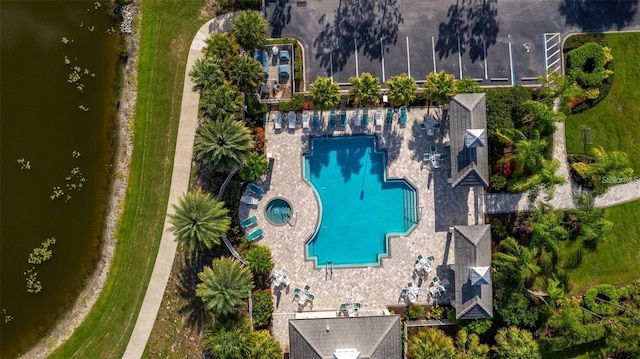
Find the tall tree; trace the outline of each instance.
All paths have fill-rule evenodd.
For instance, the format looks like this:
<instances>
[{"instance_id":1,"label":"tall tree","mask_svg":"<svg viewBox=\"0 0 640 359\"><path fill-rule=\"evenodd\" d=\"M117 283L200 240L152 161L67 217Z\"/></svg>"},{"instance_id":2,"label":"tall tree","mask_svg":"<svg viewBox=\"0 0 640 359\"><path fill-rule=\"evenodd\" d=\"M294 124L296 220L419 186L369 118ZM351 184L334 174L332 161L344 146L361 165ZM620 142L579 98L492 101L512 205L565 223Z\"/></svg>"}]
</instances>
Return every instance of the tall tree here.
<instances>
[{"instance_id":1,"label":"tall tree","mask_svg":"<svg viewBox=\"0 0 640 359\"><path fill-rule=\"evenodd\" d=\"M542 189L544 189L546 193L546 199L551 200L554 194L556 185L564 183L566 180L562 177L555 174L559 168L560 162L556 159L551 160L541 159L541 168L536 172L528 177L514 181L509 186L509 190L517 192L531 190L529 201L534 203L538 193Z\"/></svg>"},{"instance_id":2,"label":"tall tree","mask_svg":"<svg viewBox=\"0 0 640 359\"><path fill-rule=\"evenodd\" d=\"M497 359L537 359L541 358L537 342L533 338L532 334L525 330L512 326L513 327L503 328L499 330L495 338L496 340L496 344L493 349Z\"/></svg>"},{"instance_id":3,"label":"tall tree","mask_svg":"<svg viewBox=\"0 0 640 359\"><path fill-rule=\"evenodd\" d=\"M200 107L203 111L203 116L208 119L216 120L230 116L236 116L242 107L244 102L242 94L237 91L227 80L221 84L203 89L200 100Z\"/></svg>"},{"instance_id":4,"label":"tall tree","mask_svg":"<svg viewBox=\"0 0 640 359\"><path fill-rule=\"evenodd\" d=\"M225 79L225 75L223 69L223 65L220 59L205 57L197 59L189 74L194 83L193 89L202 92L206 89L210 89L223 83Z\"/></svg>"},{"instance_id":5,"label":"tall tree","mask_svg":"<svg viewBox=\"0 0 640 359\"><path fill-rule=\"evenodd\" d=\"M328 77L318 77L310 87L310 92L314 106L315 107L321 110L327 110L337 106L340 100L339 86Z\"/></svg>"},{"instance_id":6,"label":"tall tree","mask_svg":"<svg viewBox=\"0 0 640 359\"><path fill-rule=\"evenodd\" d=\"M205 308L214 312L214 314L221 316L227 316L234 313L239 306L243 304L253 287L251 272L238 261L234 259L222 257L214 259L212 263L212 267L205 266L202 272L198 273L198 277L201 281L196 288L196 296L201 297Z\"/></svg>"},{"instance_id":7,"label":"tall tree","mask_svg":"<svg viewBox=\"0 0 640 359\"><path fill-rule=\"evenodd\" d=\"M238 44L233 34L225 32L212 34L206 41L206 46L203 50L208 58L217 58L221 60L225 63L227 63L232 59L239 55L240 46Z\"/></svg>"},{"instance_id":8,"label":"tall tree","mask_svg":"<svg viewBox=\"0 0 640 359\"><path fill-rule=\"evenodd\" d=\"M349 91L356 105L368 105L377 103L379 99L379 95L381 87L379 79L367 72L363 72L359 77L351 77L350 80L351 86Z\"/></svg>"},{"instance_id":9,"label":"tall tree","mask_svg":"<svg viewBox=\"0 0 640 359\"><path fill-rule=\"evenodd\" d=\"M535 264L534 260L538 252L537 248L529 248L521 245L512 237L507 237L506 239L500 242L501 252L497 252L494 262L498 267L504 267L508 270L512 270L517 274L516 278L519 286L524 286L525 281L531 278L540 272L540 267Z\"/></svg>"},{"instance_id":10,"label":"tall tree","mask_svg":"<svg viewBox=\"0 0 640 359\"><path fill-rule=\"evenodd\" d=\"M488 358L488 354L490 350L489 346L485 344L481 344L479 337L475 334L468 334L465 330L461 330L457 333L455 342L456 346L456 359L484 359Z\"/></svg>"},{"instance_id":11,"label":"tall tree","mask_svg":"<svg viewBox=\"0 0 640 359\"><path fill-rule=\"evenodd\" d=\"M479 86L478 82L474 78L466 77L455 81L454 85L456 94L467 93L481 93L485 90Z\"/></svg>"},{"instance_id":12,"label":"tall tree","mask_svg":"<svg viewBox=\"0 0 640 359\"><path fill-rule=\"evenodd\" d=\"M251 271L256 275L267 275L273 270L274 264L272 259L272 255L271 251L268 247L259 245L255 245L246 253L245 258Z\"/></svg>"},{"instance_id":13,"label":"tall tree","mask_svg":"<svg viewBox=\"0 0 640 359\"><path fill-rule=\"evenodd\" d=\"M246 94L253 93L255 92L264 80L264 73L261 65L258 61L251 57L238 57L231 62L229 77L232 82L238 89Z\"/></svg>"},{"instance_id":14,"label":"tall tree","mask_svg":"<svg viewBox=\"0 0 640 359\"><path fill-rule=\"evenodd\" d=\"M577 203L576 216L580 222L579 227L579 235L587 246L592 248L596 246L597 242L609 231L613 228L613 223L604 218L604 209L595 207L594 202L594 198L591 194L583 193L577 197Z\"/></svg>"},{"instance_id":15,"label":"tall tree","mask_svg":"<svg viewBox=\"0 0 640 359\"><path fill-rule=\"evenodd\" d=\"M282 351L278 342L270 335L268 330L260 330L253 333L255 340L255 344L252 350L252 359L281 359L283 355Z\"/></svg>"},{"instance_id":16,"label":"tall tree","mask_svg":"<svg viewBox=\"0 0 640 359\"><path fill-rule=\"evenodd\" d=\"M256 152L252 152L249 157L246 161L245 165L240 169L240 177L244 180L248 182L252 182L269 173L270 169L269 163L264 155Z\"/></svg>"},{"instance_id":17,"label":"tall tree","mask_svg":"<svg viewBox=\"0 0 640 359\"><path fill-rule=\"evenodd\" d=\"M607 152L601 147L592 147L589 153L593 159L593 163L577 162L572 165L573 169L584 179L593 183L593 194L598 195L604 193L609 186L616 183L615 181L607 181L607 179L630 179L633 175L633 170L630 166L630 162L628 154L624 152L616 151Z\"/></svg>"},{"instance_id":18,"label":"tall tree","mask_svg":"<svg viewBox=\"0 0 640 359\"><path fill-rule=\"evenodd\" d=\"M386 84L388 91L389 100L393 106L403 105L407 105L415 100L418 87L414 79L404 72L402 74L392 77L386 81Z\"/></svg>"},{"instance_id":19,"label":"tall tree","mask_svg":"<svg viewBox=\"0 0 640 359\"><path fill-rule=\"evenodd\" d=\"M174 226L170 229L175 234L180 245L184 247L186 251L190 252L203 250L204 248L210 249L214 246L220 244L222 238L230 228L231 219L228 215L229 210L225 208L224 202L219 201L208 193L198 189L197 190L188 192L182 197L178 198L178 204L173 206L176 214L170 215L170 223Z\"/></svg>"},{"instance_id":20,"label":"tall tree","mask_svg":"<svg viewBox=\"0 0 640 359\"><path fill-rule=\"evenodd\" d=\"M546 137L552 135L555 131L555 122L564 121L565 115L560 112L556 112L545 104L538 101L529 100L522 103L522 109L529 112L528 119L528 124L534 131L538 131L541 137Z\"/></svg>"},{"instance_id":21,"label":"tall tree","mask_svg":"<svg viewBox=\"0 0 640 359\"><path fill-rule=\"evenodd\" d=\"M547 251L551 253L554 263L557 262L559 251L559 247L558 242L568 238L568 232L563 223L564 213L560 210L556 210L549 204L542 203L535 207L534 208L534 214L532 224L533 231L532 234L532 245L539 247L544 246Z\"/></svg>"},{"instance_id":22,"label":"tall tree","mask_svg":"<svg viewBox=\"0 0 640 359\"><path fill-rule=\"evenodd\" d=\"M435 328L428 327L409 338L407 354L407 358L412 359L450 359L454 357L455 351L452 338L448 337L443 331Z\"/></svg>"},{"instance_id":23,"label":"tall tree","mask_svg":"<svg viewBox=\"0 0 640 359\"><path fill-rule=\"evenodd\" d=\"M239 12L235 18L231 20L232 32L240 46L247 52L251 52L265 43L268 35L268 25L266 21L262 16L260 12L251 10L245 10Z\"/></svg>"},{"instance_id":24,"label":"tall tree","mask_svg":"<svg viewBox=\"0 0 640 359\"><path fill-rule=\"evenodd\" d=\"M424 89L427 98L438 106L440 106L450 102L456 94L455 78L452 74L448 74L444 70L437 73L432 72L427 75L425 80Z\"/></svg>"},{"instance_id":25,"label":"tall tree","mask_svg":"<svg viewBox=\"0 0 640 359\"><path fill-rule=\"evenodd\" d=\"M248 158L253 148L250 131L244 124L230 116L216 121L207 121L200 127L196 136L194 148L195 154L195 159L207 165L211 169L216 172L227 172L240 167L244 161Z\"/></svg>"},{"instance_id":26,"label":"tall tree","mask_svg":"<svg viewBox=\"0 0 640 359\"><path fill-rule=\"evenodd\" d=\"M216 322L208 332L208 336L205 340L204 346L213 358L238 359L243 359L250 358L254 348L255 338L252 332L248 320L243 319L239 321L232 321L228 323L224 323Z\"/></svg>"}]
</instances>

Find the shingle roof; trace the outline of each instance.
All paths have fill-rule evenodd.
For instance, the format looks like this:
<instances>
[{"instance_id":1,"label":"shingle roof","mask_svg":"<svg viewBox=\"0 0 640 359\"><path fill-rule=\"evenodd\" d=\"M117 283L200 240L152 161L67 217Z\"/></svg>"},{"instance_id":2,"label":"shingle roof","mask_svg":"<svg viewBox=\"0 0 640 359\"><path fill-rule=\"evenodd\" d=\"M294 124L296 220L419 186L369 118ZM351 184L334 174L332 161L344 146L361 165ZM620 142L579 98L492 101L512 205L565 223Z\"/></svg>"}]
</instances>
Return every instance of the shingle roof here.
<instances>
[{"instance_id":1,"label":"shingle roof","mask_svg":"<svg viewBox=\"0 0 640 359\"><path fill-rule=\"evenodd\" d=\"M460 185L465 186L476 186L489 187L488 150L486 146L482 147L469 147L465 146L465 137L468 129L486 130L486 100L484 92L477 94L457 94L450 103L449 111L452 187Z\"/></svg>"},{"instance_id":2,"label":"shingle roof","mask_svg":"<svg viewBox=\"0 0 640 359\"><path fill-rule=\"evenodd\" d=\"M359 350L361 359L401 359L403 351L402 346L399 316L367 316L365 317L344 317L313 319L298 319L289 321L289 335L290 357L297 359L333 359L333 353L338 349L346 349L353 348Z\"/></svg>"},{"instance_id":3,"label":"shingle roof","mask_svg":"<svg viewBox=\"0 0 640 359\"><path fill-rule=\"evenodd\" d=\"M491 236L490 225L475 225L473 226L455 226L453 235L454 239L455 253L455 288L456 296L455 300L456 314L456 319L476 319L489 318L493 317L493 305L492 284L472 286L469 277L469 267L491 267Z\"/></svg>"}]
</instances>

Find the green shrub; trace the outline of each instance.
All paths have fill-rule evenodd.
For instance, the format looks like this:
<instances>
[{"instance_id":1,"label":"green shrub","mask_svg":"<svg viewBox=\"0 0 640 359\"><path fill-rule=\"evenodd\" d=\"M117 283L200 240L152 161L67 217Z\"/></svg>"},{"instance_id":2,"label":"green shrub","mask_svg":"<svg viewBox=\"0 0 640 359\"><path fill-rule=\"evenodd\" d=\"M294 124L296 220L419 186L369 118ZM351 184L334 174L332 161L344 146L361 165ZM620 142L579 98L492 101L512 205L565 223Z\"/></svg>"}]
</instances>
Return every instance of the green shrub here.
<instances>
[{"instance_id":1,"label":"green shrub","mask_svg":"<svg viewBox=\"0 0 640 359\"><path fill-rule=\"evenodd\" d=\"M431 307L431 308L425 315L427 319L432 319L437 320L442 319L445 315L445 308L441 307L436 304Z\"/></svg>"},{"instance_id":2,"label":"green shrub","mask_svg":"<svg viewBox=\"0 0 640 359\"><path fill-rule=\"evenodd\" d=\"M598 297L611 303L617 304L619 297L618 291L614 286L605 284L606 285L599 285L589 289L584 295L583 300L585 306L596 314L606 316L612 315L617 312L617 308L614 306L596 299Z\"/></svg>"},{"instance_id":3,"label":"green shrub","mask_svg":"<svg viewBox=\"0 0 640 359\"><path fill-rule=\"evenodd\" d=\"M290 101L280 102L279 105L279 110L282 112L295 111L299 111L303 108L305 101L304 95L300 94L294 94L291 99Z\"/></svg>"},{"instance_id":4,"label":"green shrub","mask_svg":"<svg viewBox=\"0 0 640 359\"><path fill-rule=\"evenodd\" d=\"M608 46L604 34L579 34L577 35L573 35L566 38L563 49L565 53L578 48L583 45L591 42L599 44L604 47Z\"/></svg>"},{"instance_id":5,"label":"green shrub","mask_svg":"<svg viewBox=\"0 0 640 359\"><path fill-rule=\"evenodd\" d=\"M411 303L408 307L407 312L407 316L409 320L416 320L422 318L424 314L424 308L421 304L417 303Z\"/></svg>"},{"instance_id":6,"label":"green shrub","mask_svg":"<svg viewBox=\"0 0 640 359\"><path fill-rule=\"evenodd\" d=\"M562 335L540 339L540 348L542 352L547 353L557 352L579 345L596 341L602 339L607 334L605 326L598 324L591 324L582 326L579 328L574 328L577 330L572 331L570 335Z\"/></svg>"},{"instance_id":7,"label":"green shrub","mask_svg":"<svg viewBox=\"0 0 640 359\"><path fill-rule=\"evenodd\" d=\"M254 292L252 297L253 305L253 312L254 328L266 327L271 319L274 308L273 302L271 298L271 294L270 290L267 290L259 292Z\"/></svg>"},{"instance_id":8,"label":"green shrub","mask_svg":"<svg viewBox=\"0 0 640 359\"><path fill-rule=\"evenodd\" d=\"M567 64L571 78L575 79L583 88L590 88L600 86L605 78L604 67L606 62L605 52L603 46L593 42L591 42L569 52L567 58Z\"/></svg>"}]
</instances>

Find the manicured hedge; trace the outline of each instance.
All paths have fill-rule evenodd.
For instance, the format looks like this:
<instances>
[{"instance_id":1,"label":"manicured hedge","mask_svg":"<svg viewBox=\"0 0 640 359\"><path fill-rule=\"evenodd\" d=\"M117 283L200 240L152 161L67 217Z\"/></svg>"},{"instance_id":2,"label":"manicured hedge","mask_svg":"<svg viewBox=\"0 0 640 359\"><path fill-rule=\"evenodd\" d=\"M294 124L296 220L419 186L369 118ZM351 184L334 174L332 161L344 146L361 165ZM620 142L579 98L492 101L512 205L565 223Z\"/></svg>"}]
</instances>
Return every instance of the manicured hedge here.
<instances>
[{"instance_id":1,"label":"manicured hedge","mask_svg":"<svg viewBox=\"0 0 640 359\"><path fill-rule=\"evenodd\" d=\"M582 325L571 333L571 335L550 337L544 338L539 341L541 351L544 353L549 353L561 351L579 345L596 341L602 339L606 334L606 327L598 323L596 324Z\"/></svg>"},{"instance_id":2,"label":"manicured hedge","mask_svg":"<svg viewBox=\"0 0 640 359\"><path fill-rule=\"evenodd\" d=\"M604 68L606 61L604 50L602 46L596 43L592 42L584 45L568 53L567 62L569 70L570 76L574 78L583 88L599 87L602 83L605 77ZM586 66L592 67L594 68L585 68Z\"/></svg>"},{"instance_id":3,"label":"manicured hedge","mask_svg":"<svg viewBox=\"0 0 640 359\"><path fill-rule=\"evenodd\" d=\"M617 308L615 306L595 299L598 295L606 297L609 302L616 304L618 304L619 294L616 288L611 285L599 285L587 290L583 298L584 305L590 310L599 315L606 316L612 315L617 312Z\"/></svg>"},{"instance_id":4,"label":"manicured hedge","mask_svg":"<svg viewBox=\"0 0 640 359\"><path fill-rule=\"evenodd\" d=\"M253 312L254 328L259 328L268 325L271 319L274 308L273 302L271 299L271 291L260 291L258 292L254 292L252 297L253 305Z\"/></svg>"}]
</instances>

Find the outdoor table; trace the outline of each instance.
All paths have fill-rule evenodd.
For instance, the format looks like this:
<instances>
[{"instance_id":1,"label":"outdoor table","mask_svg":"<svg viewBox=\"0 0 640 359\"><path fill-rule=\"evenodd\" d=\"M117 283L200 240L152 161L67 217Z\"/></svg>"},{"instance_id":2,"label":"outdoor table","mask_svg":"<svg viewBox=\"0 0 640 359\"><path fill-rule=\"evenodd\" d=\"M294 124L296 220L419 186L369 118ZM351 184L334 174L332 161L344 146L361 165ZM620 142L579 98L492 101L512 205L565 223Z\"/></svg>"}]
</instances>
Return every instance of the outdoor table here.
<instances>
[{"instance_id":1,"label":"outdoor table","mask_svg":"<svg viewBox=\"0 0 640 359\"><path fill-rule=\"evenodd\" d=\"M300 293L298 297L298 301L299 305L305 305L308 298L306 293Z\"/></svg>"}]
</instances>

